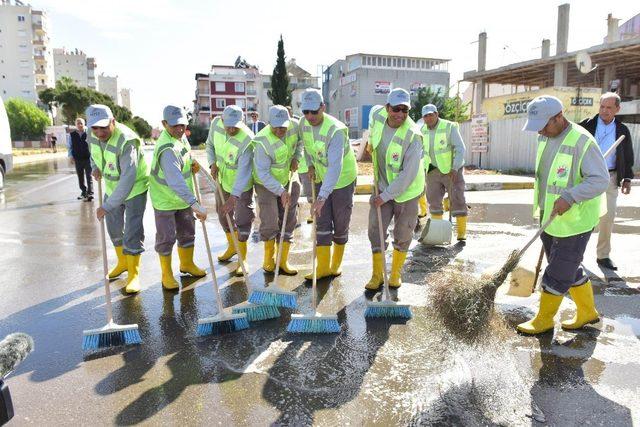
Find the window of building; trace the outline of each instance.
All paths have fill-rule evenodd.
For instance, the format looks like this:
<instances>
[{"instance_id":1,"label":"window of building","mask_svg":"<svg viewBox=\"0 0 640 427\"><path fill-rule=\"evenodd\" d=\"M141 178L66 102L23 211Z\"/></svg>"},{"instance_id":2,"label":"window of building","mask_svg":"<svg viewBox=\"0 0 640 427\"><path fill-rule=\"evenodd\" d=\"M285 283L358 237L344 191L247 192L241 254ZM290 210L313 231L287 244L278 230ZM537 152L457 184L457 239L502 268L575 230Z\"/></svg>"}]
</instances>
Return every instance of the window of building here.
<instances>
[{"instance_id":1,"label":"window of building","mask_svg":"<svg viewBox=\"0 0 640 427\"><path fill-rule=\"evenodd\" d=\"M416 68L416 61L417 60L413 59L411 61L411 68Z\"/></svg>"},{"instance_id":2,"label":"window of building","mask_svg":"<svg viewBox=\"0 0 640 427\"><path fill-rule=\"evenodd\" d=\"M223 82L215 82L215 91L218 92L224 92L225 90L225 83Z\"/></svg>"},{"instance_id":3,"label":"window of building","mask_svg":"<svg viewBox=\"0 0 640 427\"><path fill-rule=\"evenodd\" d=\"M381 66L381 59L380 57L376 57L376 64L374 65L378 66Z\"/></svg>"},{"instance_id":4,"label":"window of building","mask_svg":"<svg viewBox=\"0 0 640 427\"><path fill-rule=\"evenodd\" d=\"M23 68L29 68L29 61L27 60L20 60L20 67Z\"/></svg>"},{"instance_id":5,"label":"window of building","mask_svg":"<svg viewBox=\"0 0 640 427\"><path fill-rule=\"evenodd\" d=\"M23 15L18 15L17 18L18 22L25 22L25 16Z\"/></svg>"},{"instance_id":6,"label":"window of building","mask_svg":"<svg viewBox=\"0 0 640 427\"><path fill-rule=\"evenodd\" d=\"M401 63L402 61L401 67L406 68L406 58L402 58L402 59Z\"/></svg>"},{"instance_id":7,"label":"window of building","mask_svg":"<svg viewBox=\"0 0 640 427\"><path fill-rule=\"evenodd\" d=\"M224 99L215 99L216 107L218 109L222 109L226 107L226 100Z\"/></svg>"},{"instance_id":8,"label":"window of building","mask_svg":"<svg viewBox=\"0 0 640 427\"><path fill-rule=\"evenodd\" d=\"M245 84L242 82L236 82L235 85L235 91L236 93L241 92L239 93L244 93L245 89Z\"/></svg>"},{"instance_id":9,"label":"window of building","mask_svg":"<svg viewBox=\"0 0 640 427\"><path fill-rule=\"evenodd\" d=\"M245 100L243 99L237 99L236 101L236 105L242 109L246 108L245 107Z\"/></svg>"}]
</instances>

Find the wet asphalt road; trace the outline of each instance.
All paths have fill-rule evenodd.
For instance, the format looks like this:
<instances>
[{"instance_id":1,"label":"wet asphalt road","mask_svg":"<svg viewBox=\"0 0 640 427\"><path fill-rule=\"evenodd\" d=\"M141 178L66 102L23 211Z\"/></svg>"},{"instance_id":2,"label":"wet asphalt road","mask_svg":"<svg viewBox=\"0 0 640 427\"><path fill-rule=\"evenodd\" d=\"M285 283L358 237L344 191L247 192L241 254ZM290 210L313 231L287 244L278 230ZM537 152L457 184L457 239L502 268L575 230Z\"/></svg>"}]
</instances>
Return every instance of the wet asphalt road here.
<instances>
[{"instance_id":1,"label":"wet asphalt road","mask_svg":"<svg viewBox=\"0 0 640 427\"><path fill-rule=\"evenodd\" d=\"M366 232L367 205L365 196L358 196L341 278L319 282L320 312L338 314L342 332L330 336L286 334L290 311L282 309L282 318L252 324L248 330L219 337L195 337L196 320L216 313L210 275L200 280L181 278L181 292L163 292L157 258L153 248L155 233L150 203L145 217L146 247L141 266L142 293L134 297L123 294L124 279L111 283L116 322L139 324L143 345L84 354L81 349L81 330L103 326L105 313L99 235L93 212L97 204L77 201L77 180L65 160L17 168L7 179L7 190L0 197L0 337L19 330L35 337L36 349L8 379L17 415L10 425L109 425L113 424L254 425L439 425L631 425L640 421L640 272L638 236L640 229L640 189L620 201L612 257L620 267L617 275L602 272L595 264L595 235L590 244L584 266L592 273L597 305L604 321L578 334L559 331L536 339L515 335L512 326L530 316L537 306L537 296L524 298L498 294L498 311L481 342L470 344L448 334L429 306L429 283L439 279L453 264L478 273L501 264L509 252L524 243L535 232L530 213L531 190L468 193L468 202L472 205L467 246L455 245L445 249L426 249L415 243L398 297L411 304L414 318L406 322L377 320L365 322L363 286L370 276L370 250ZM296 277L282 277L282 286L297 291L299 307L309 307L311 294L302 277L311 267L310 225L297 228L291 262L302 271ZM242 279L229 277L236 264L215 264L226 307L243 302L249 293ZM249 247L250 286L261 286L273 277L261 273L262 249L255 235ZM213 214L207 225L215 254L223 250L224 236ZM199 226L196 238L196 263L209 269ZM561 308L561 320L572 316L575 305L566 297ZM205 205L213 211L213 196L208 192ZM116 257L108 243L110 264ZM177 273L177 257L174 251L174 269Z\"/></svg>"}]
</instances>

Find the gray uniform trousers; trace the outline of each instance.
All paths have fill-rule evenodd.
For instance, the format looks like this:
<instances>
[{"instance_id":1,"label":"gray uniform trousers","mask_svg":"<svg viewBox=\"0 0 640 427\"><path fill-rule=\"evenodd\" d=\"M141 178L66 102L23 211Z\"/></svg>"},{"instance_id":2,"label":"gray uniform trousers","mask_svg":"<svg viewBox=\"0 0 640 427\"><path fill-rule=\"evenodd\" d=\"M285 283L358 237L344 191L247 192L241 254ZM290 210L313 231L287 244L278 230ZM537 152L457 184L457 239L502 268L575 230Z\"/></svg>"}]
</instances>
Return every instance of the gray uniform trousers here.
<instances>
[{"instance_id":1,"label":"gray uniform trousers","mask_svg":"<svg viewBox=\"0 0 640 427\"><path fill-rule=\"evenodd\" d=\"M261 242L276 239L279 241L279 235L284 215L284 207L279 196L276 195L260 184L255 184L255 188L259 207L260 226L259 230ZM284 241L291 242L293 233L297 223L297 205L300 193L300 184L297 180L292 183L291 198L285 228ZM283 186L287 188L288 184Z\"/></svg>"},{"instance_id":2,"label":"gray uniform trousers","mask_svg":"<svg viewBox=\"0 0 640 427\"><path fill-rule=\"evenodd\" d=\"M144 252L144 235L143 218L147 200L147 190L141 194L133 197L106 214L106 224L108 233L114 246L123 246L123 253L129 255L136 255ZM109 196L104 195L105 204Z\"/></svg>"},{"instance_id":3,"label":"gray uniform trousers","mask_svg":"<svg viewBox=\"0 0 640 427\"><path fill-rule=\"evenodd\" d=\"M619 189L618 185L617 172L615 171L610 171L610 182L605 194L607 207L607 213L600 218L598 229L599 232L596 251L598 260L599 259L609 258L611 249L611 236L613 229L617 205L617 200Z\"/></svg>"},{"instance_id":4,"label":"gray uniform trousers","mask_svg":"<svg viewBox=\"0 0 640 427\"><path fill-rule=\"evenodd\" d=\"M449 191L451 185L451 194L449 194L451 214L453 217L460 216L466 216L468 212L464 193L465 189L465 184L463 170L461 167L458 171L456 182L452 184L449 175L441 173L439 169L435 168L427 173L426 190L426 195L430 213L432 214L441 215L444 213L443 200L445 193Z\"/></svg>"},{"instance_id":5,"label":"gray uniform trousers","mask_svg":"<svg viewBox=\"0 0 640 427\"><path fill-rule=\"evenodd\" d=\"M561 237L555 237L543 232L541 238L548 263L542 278L542 286L548 292L557 295L564 295L572 286L579 286L583 284L588 280L588 276L584 272L581 265L586 247L592 232L592 230L578 235L560 238Z\"/></svg>"},{"instance_id":6,"label":"gray uniform trousers","mask_svg":"<svg viewBox=\"0 0 640 427\"><path fill-rule=\"evenodd\" d=\"M230 215L231 222L234 222L238 230L238 239L241 243L247 241L250 235L252 223L255 218L255 214L253 202L253 186L250 189L242 193L236 202L234 210ZM216 206L216 211L218 215L219 221L225 233L231 232L231 225L227 223L226 217L222 212L222 208L224 204L216 190L215 194ZM222 189L226 201L231 195Z\"/></svg>"},{"instance_id":7,"label":"gray uniform trousers","mask_svg":"<svg viewBox=\"0 0 640 427\"><path fill-rule=\"evenodd\" d=\"M311 181L310 180L308 171L304 173L298 173L299 178L302 185L302 190L301 195L305 196L307 200L307 202L312 203ZM318 194L317 190L315 194Z\"/></svg>"},{"instance_id":8,"label":"gray uniform trousers","mask_svg":"<svg viewBox=\"0 0 640 427\"><path fill-rule=\"evenodd\" d=\"M417 221L419 196L404 202L399 203L394 200L390 200L381 206L382 223L385 236L384 249L387 245L386 242L388 235L387 231L392 219L394 220L393 241L393 245L396 250L403 252L408 251ZM373 253L382 252L383 248L380 241L377 215L376 208L370 204L369 217L368 235Z\"/></svg>"},{"instance_id":9,"label":"gray uniform trousers","mask_svg":"<svg viewBox=\"0 0 640 427\"><path fill-rule=\"evenodd\" d=\"M164 211L154 209L156 228L156 234L155 251L164 256L171 254L176 239L179 247L187 248L194 246L195 238L195 219L192 208L189 207L184 209Z\"/></svg>"},{"instance_id":10,"label":"gray uniform trousers","mask_svg":"<svg viewBox=\"0 0 640 427\"><path fill-rule=\"evenodd\" d=\"M353 199L356 181L355 181L343 188L333 190L326 200L324 204L317 222L317 246L330 246L332 242L343 245L347 243L349 228L353 206ZM321 187L322 183L315 183L317 195Z\"/></svg>"}]
</instances>

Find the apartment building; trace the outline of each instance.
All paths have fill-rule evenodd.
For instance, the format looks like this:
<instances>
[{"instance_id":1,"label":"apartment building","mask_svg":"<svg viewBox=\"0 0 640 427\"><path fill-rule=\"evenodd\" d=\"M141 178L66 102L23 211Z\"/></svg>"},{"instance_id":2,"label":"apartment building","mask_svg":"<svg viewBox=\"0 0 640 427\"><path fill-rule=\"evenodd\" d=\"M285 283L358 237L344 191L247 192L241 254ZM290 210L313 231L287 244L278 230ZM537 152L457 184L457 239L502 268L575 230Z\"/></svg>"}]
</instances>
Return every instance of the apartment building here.
<instances>
[{"instance_id":1,"label":"apartment building","mask_svg":"<svg viewBox=\"0 0 640 427\"><path fill-rule=\"evenodd\" d=\"M259 86L262 80L258 69L254 67L244 68L237 68L232 65L213 65L208 74L200 73L195 74L196 86L194 105L194 115L201 124L208 125L214 117L220 115L227 105L238 105L245 113L250 110L257 110L259 95Z\"/></svg>"},{"instance_id":2,"label":"apartment building","mask_svg":"<svg viewBox=\"0 0 640 427\"><path fill-rule=\"evenodd\" d=\"M43 89L54 85L54 66L53 53L49 45L49 21L46 14L42 11L33 9L30 5L17 0L0 0L0 93L3 99L14 97L22 98L34 102L38 101L38 92Z\"/></svg>"},{"instance_id":3,"label":"apartment building","mask_svg":"<svg viewBox=\"0 0 640 427\"><path fill-rule=\"evenodd\" d=\"M385 103L388 93L394 88L402 87L409 91L413 97L419 89L428 87L435 91L441 90L443 94L448 92L450 79L448 68L449 59L361 53L357 53L335 62L324 71L323 80L323 95L328 112L348 125L351 138L358 138L368 126L369 111L373 105Z\"/></svg>"},{"instance_id":4,"label":"apartment building","mask_svg":"<svg viewBox=\"0 0 640 427\"><path fill-rule=\"evenodd\" d=\"M83 51L76 49L69 51L63 48L57 48L53 50L55 81L59 81L63 77L70 77L78 86L91 88L97 91L96 68L97 66L95 58L87 56Z\"/></svg>"}]
</instances>

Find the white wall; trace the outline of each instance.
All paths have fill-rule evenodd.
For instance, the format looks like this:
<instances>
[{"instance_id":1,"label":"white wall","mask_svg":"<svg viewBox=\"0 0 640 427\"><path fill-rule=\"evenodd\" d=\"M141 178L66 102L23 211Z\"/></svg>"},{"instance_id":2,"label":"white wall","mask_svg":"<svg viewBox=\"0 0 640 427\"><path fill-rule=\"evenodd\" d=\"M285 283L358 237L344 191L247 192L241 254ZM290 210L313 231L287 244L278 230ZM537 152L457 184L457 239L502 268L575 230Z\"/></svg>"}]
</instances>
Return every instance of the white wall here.
<instances>
[{"instance_id":1,"label":"white wall","mask_svg":"<svg viewBox=\"0 0 640 427\"><path fill-rule=\"evenodd\" d=\"M489 153L482 153L482 168L499 170L522 169L530 171L534 171L537 142L537 134L533 132L525 132L521 130L526 121L525 117L516 119L498 120L489 123ZM460 127L462 137L467 147L464 163L478 165L479 153L471 153L471 122L463 122ZM634 156L634 170L640 170L640 124L627 124L630 130L633 144Z\"/></svg>"}]
</instances>

